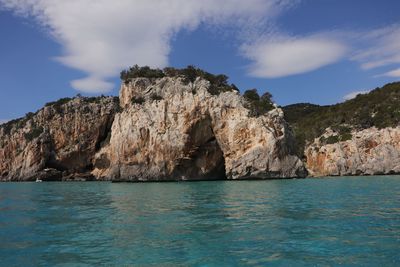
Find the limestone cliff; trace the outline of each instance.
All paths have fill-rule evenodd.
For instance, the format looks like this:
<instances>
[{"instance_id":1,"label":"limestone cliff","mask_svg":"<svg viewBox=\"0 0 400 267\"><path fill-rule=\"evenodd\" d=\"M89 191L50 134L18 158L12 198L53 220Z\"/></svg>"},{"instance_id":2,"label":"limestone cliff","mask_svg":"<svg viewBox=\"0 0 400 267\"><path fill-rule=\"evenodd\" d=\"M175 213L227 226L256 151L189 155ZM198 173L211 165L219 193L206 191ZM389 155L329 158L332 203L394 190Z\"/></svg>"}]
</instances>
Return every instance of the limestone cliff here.
<instances>
[{"instance_id":1,"label":"limestone cliff","mask_svg":"<svg viewBox=\"0 0 400 267\"><path fill-rule=\"evenodd\" d=\"M327 144L322 140L329 140L329 138L338 134L329 129L324 135L314 140L314 142L306 147L305 152L308 170L311 176L330 176L388 174L400 173L400 127L393 128L391 127L380 129L374 127L366 129L352 132L349 140Z\"/></svg>"},{"instance_id":2,"label":"limestone cliff","mask_svg":"<svg viewBox=\"0 0 400 267\"><path fill-rule=\"evenodd\" d=\"M304 177L306 173L302 162L292 152L292 136L284 119L282 109L276 108L262 116L252 116L244 98L235 91L228 91L217 94L210 93L210 82L199 77L193 82L188 82L179 77L158 79L136 78L122 84L120 94L120 104L123 109L121 113L116 114L112 127L110 143L101 150L95 157L93 174L101 179L110 179L142 181L155 180L174 180L219 179L223 177L231 179Z\"/></svg>"},{"instance_id":3,"label":"limestone cliff","mask_svg":"<svg viewBox=\"0 0 400 267\"><path fill-rule=\"evenodd\" d=\"M102 141L106 141L115 113L119 106L116 98L109 97L89 98L78 97L73 99L62 99L58 102L50 103L34 114L30 113L24 118L1 125L0 130L0 179L4 181L15 180L32 180L39 178L46 180L58 180L72 178L85 174L87 179L92 169L92 160L96 151L100 149Z\"/></svg>"},{"instance_id":4,"label":"limestone cliff","mask_svg":"<svg viewBox=\"0 0 400 267\"><path fill-rule=\"evenodd\" d=\"M33 180L37 178L45 180L94 179L103 180L125 180L138 181L173 180L276 178L303 177L307 174L303 164L292 151L293 139L288 126L284 119L282 110L276 107L266 113L260 106L254 106L230 86L222 82L217 86L204 78L194 76L192 80L181 76L173 77L143 78L134 78L122 83L119 100L112 97L63 99L47 105L36 113L0 126L0 179L4 181ZM213 76L218 79L226 80L225 76Z\"/></svg>"},{"instance_id":5,"label":"limestone cliff","mask_svg":"<svg viewBox=\"0 0 400 267\"><path fill-rule=\"evenodd\" d=\"M393 82L358 95L350 100L332 105L326 105L322 106L308 103L302 103L289 105L283 108L285 115L285 120L291 125L296 141L296 150L298 155L305 159L309 172L311 176L342 175L365 175L399 173L399 160L400 151L398 134L400 122L400 82Z\"/></svg>"}]
</instances>

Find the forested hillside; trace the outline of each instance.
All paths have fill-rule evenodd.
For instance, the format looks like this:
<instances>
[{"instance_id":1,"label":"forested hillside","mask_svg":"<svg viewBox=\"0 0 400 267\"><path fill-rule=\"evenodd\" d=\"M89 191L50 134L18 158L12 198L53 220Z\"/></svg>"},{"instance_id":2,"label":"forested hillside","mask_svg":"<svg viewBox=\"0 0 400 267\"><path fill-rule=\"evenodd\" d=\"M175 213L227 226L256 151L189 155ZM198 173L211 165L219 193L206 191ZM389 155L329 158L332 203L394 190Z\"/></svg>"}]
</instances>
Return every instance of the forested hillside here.
<instances>
[{"instance_id":1,"label":"forested hillside","mask_svg":"<svg viewBox=\"0 0 400 267\"><path fill-rule=\"evenodd\" d=\"M373 90L367 94L360 94L353 99L338 104L326 106L322 106L306 103L295 104L283 107L285 114L285 118L291 125L296 137L297 146L297 151L299 155L303 154L304 147L307 141L311 141L322 134L328 126L340 134L336 137L332 137L331 140L326 140L327 143L333 143L339 141L347 140L351 138L350 133L352 129L363 129L373 127L381 128L397 126L400 122L400 82L394 82Z\"/></svg>"}]
</instances>

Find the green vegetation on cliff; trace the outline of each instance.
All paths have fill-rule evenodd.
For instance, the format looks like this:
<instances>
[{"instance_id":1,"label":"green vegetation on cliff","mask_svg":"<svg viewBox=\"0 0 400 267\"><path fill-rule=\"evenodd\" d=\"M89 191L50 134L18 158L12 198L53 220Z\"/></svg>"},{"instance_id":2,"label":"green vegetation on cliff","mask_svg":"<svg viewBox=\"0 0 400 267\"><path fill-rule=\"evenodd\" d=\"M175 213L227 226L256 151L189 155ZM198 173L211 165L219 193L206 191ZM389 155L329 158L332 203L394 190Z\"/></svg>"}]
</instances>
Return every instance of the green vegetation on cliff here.
<instances>
[{"instance_id":1,"label":"green vegetation on cliff","mask_svg":"<svg viewBox=\"0 0 400 267\"><path fill-rule=\"evenodd\" d=\"M274 106L272 100L272 95L268 92L265 93L260 97L257 91L257 89L249 89L251 90L246 90L243 95L243 96L247 101L248 105L247 106L251 111L251 115L254 116L258 116L266 113L274 108Z\"/></svg>"},{"instance_id":2,"label":"green vegetation on cliff","mask_svg":"<svg viewBox=\"0 0 400 267\"><path fill-rule=\"evenodd\" d=\"M321 143L330 144L351 139L351 131L375 127L379 128L392 127L400 125L400 82L394 82L373 90L367 94L361 94L350 100L333 105L322 106L306 103L294 104L283 107L285 119L292 127L296 142L296 151L299 156L303 155L305 145L323 134L326 128L330 127L336 134L320 138ZM132 79L141 77L154 79L166 77L177 77L182 78L184 82L189 83L193 82L200 77L210 82L209 91L213 96L228 91L239 91L235 84L228 84L228 75L215 75L192 66L181 69L169 67L162 70L148 67L140 67L136 65L121 72L121 78L124 82L128 82ZM255 88L244 92L243 96L246 101L246 106L250 111L250 116L258 116L264 114L274 108L271 94L267 93L260 96ZM82 99L84 103L101 103L104 97L83 97L78 95L73 98L64 98L44 105L53 108L58 112L62 113L68 103L76 98ZM32 119L36 113L27 113L25 117L7 122L0 125L3 134L10 134L13 130L23 128L28 121ZM27 139L34 139L44 131L40 127L26 134ZM132 99L132 103L139 104L145 102L143 98L137 97ZM163 100L160 95L155 94L150 97L155 101ZM113 98L117 108L116 112L120 111L118 96Z\"/></svg>"},{"instance_id":3,"label":"green vegetation on cliff","mask_svg":"<svg viewBox=\"0 0 400 267\"><path fill-rule=\"evenodd\" d=\"M193 66L187 66L186 68L180 69L169 67L162 69L153 69L147 66L141 67L135 65L127 70L123 70L120 75L121 80L128 83L130 79L137 78L150 78L177 77L182 77L186 83L193 82L199 77L204 79L210 82L209 92L214 95L218 95L220 93L228 91L238 91L238 88L233 84L228 84L228 76L222 74L218 75L215 75L200 69Z\"/></svg>"},{"instance_id":4,"label":"green vegetation on cliff","mask_svg":"<svg viewBox=\"0 0 400 267\"><path fill-rule=\"evenodd\" d=\"M351 138L350 130L355 129L359 130L369 128L374 126L378 128L394 127L400 124L400 82L395 82L373 90L367 94L359 94L353 99L333 105L325 106L321 106L307 103L295 104L283 107L286 121L291 125L296 138L298 155L302 155L305 144L322 134L326 128L330 127L338 133L337 140L323 140L328 143L347 140Z\"/></svg>"},{"instance_id":5,"label":"green vegetation on cliff","mask_svg":"<svg viewBox=\"0 0 400 267\"><path fill-rule=\"evenodd\" d=\"M103 98L108 98L104 95L97 97L84 97L79 94L74 97L70 98L68 97L60 99L56 101L46 103L44 107L51 107L58 113L63 113L63 107L71 101L79 97L84 103L93 103L100 104ZM3 129L3 135L7 135L11 134L12 130L17 130L22 128L26 126L27 122L31 120L39 111L32 113L34 112L29 112L23 117L12 120L9 121L0 125L0 129ZM26 140L31 140L39 136L43 131L43 129L34 127L32 131L25 134ZM112 100L116 104L117 108L116 107L116 112L120 112L119 101L119 97L114 96Z\"/></svg>"},{"instance_id":6,"label":"green vegetation on cliff","mask_svg":"<svg viewBox=\"0 0 400 267\"><path fill-rule=\"evenodd\" d=\"M34 124L30 132L24 134L24 136L26 140L31 141L36 138L40 136L43 132L44 130L42 126L38 126Z\"/></svg>"},{"instance_id":7,"label":"green vegetation on cliff","mask_svg":"<svg viewBox=\"0 0 400 267\"><path fill-rule=\"evenodd\" d=\"M134 66L122 71L120 75L121 80L127 83L134 78L147 78L154 79L166 77L182 77L186 83L194 82L199 77L204 79L210 82L210 86L207 91L213 95L217 95L223 92L232 91L240 91L234 84L228 84L228 76L222 74L218 75L215 75L193 66L187 66L186 68L180 69L169 67L164 68L163 70L159 69L153 69L147 66L141 67L134 65ZM274 108L271 94L267 92L260 97L256 89L251 89L244 92L243 96L247 101L247 108L249 108L252 116L258 116L266 113ZM142 104L144 99L132 99L132 103ZM160 96L153 96L152 100L161 100Z\"/></svg>"}]
</instances>

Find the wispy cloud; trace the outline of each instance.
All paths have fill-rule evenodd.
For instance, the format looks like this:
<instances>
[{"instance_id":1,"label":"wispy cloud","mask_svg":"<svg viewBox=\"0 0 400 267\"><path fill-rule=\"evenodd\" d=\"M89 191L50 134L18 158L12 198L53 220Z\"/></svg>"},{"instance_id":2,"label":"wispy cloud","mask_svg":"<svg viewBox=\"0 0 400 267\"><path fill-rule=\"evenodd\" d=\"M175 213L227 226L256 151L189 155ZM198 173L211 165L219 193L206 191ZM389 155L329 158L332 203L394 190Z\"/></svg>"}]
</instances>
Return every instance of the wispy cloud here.
<instances>
[{"instance_id":1,"label":"wispy cloud","mask_svg":"<svg viewBox=\"0 0 400 267\"><path fill-rule=\"evenodd\" d=\"M381 76L385 76L389 77L400 78L400 68L396 69L395 69L382 74Z\"/></svg>"},{"instance_id":2,"label":"wispy cloud","mask_svg":"<svg viewBox=\"0 0 400 267\"><path fill-rule=\"evenodd\" d=\"M4 119L0 119L0 125L5 123L9 121L10 120Z\"/></svg>"},{"instance_id":3,"label":"wispy cloud","mask_svg":"<svg viewBox=\"0 0 400 267\"><path fill-rule=\"evenodd\" d=\"M109 80L118 75L120 70L134 64L162 67L168 65L168 59L171 49L171 40L180 30L193 30L202 25L207 25L213 28L233 29L241 54L250 61L247 71L250 76L266 78L274 78L306 73L337 62L341 60L352 60L359 63L361 69L377 69L379 76L399 77L400 51L400 25L393 25L379 29L354 32L338 30L334 33L327 30L316 33L292 35L277 27L275 21L280 13L298 4L299 0L201 0L114 0L70 0L66 1L44 0L0 0L0 9L13 10L17 15L36 20L63 48L63 53L55 58L58 62L72 68L79 70L87 74L80 79L71 81L71 87L86 92L106 92L114 86ZM392 66L393 70L383 73L377 68Z\"/></svg>"},{"instance_id":4,"label":"wispy cloud","mask_svg":"<svg viewBox=\"0 0 400 267\"><path fill-rule=\"evenodd\" d=\"M313 35L315 36L293 37L278 36L280 37L267 36L260 40L242 46L242 51L245 56L253 61L249 67L249 73L253 76L257 77L274 78L303 73L315 70L319 68L333 63L343 58L347 50L346 45L339 40L327 35Z\"/></svg>"},{"instance_id":5,"label":"wispy cloud","mask_svg":"<svg viewBox=\"0 0 400 267\"><path fill-rule=\"evenodd\" d=\"M304 73L316 70L324 66L332 64L342 60L349 60L358 62L361 69L381 71L380 68L392 66L394 69L384 73L378 73L375 77L387 76L396 78L400 77L400 68L395 68L400 65L400 25L396 24L371 30L357 31L343 31L337 30L333 32L326 31L313 34L308 36L300 35L292 36L276 29L275 32L265 34L256 41L249 42L242 46L242 51L244 56L251 60L248 70L249 74L256 77L272 78L283 77L291 75Z\"/></svg>"},{"instance_id":6,"label":"wispy cloud","mask_svg":"<svg viewBox=\"0 0 400 267\"><path fill-rule=\"evenodd\" d=\"M71 82L73 88L86 92L104 92L110 90L113 85L108 79L116 76L121 69L133 64L146 65L154 67L162 67L167 65L171 38L182 29L193 30L203 23L216 25L223 24L249 27L249 23L256 23L260 20L278 13L281 9L291 4L289 0L227 0L223 1L215 0L161 0L157 1L149 0L117 0L113 1L105 0L71 0L65 1L43 0L0 0L0 8L11 10L21 16L33 18L52 35L55 40L61 44L64 50L63 54L55 59L66 66L83 71L87 76Z\"/></svg>"},{"instance_id":7,"label":"wispy cloud","mask_svg":"<svg viewBox=\"0 0 400 267\"><path fill-rule=\"evenodd\" d=\"M355 91L345 95L343 98L343 100L349 100L355 98L357 95L362 94L366 94L370 92L366 90L362 90L364 91Z\"/></svg>"},{"instance_id":8,"label":"wispy cloud","mask_svg":"<svg viewBox=\"0 0 400 267\"><path fill-rule=\"evenodd\" d=\"M359 48L357 48L352 60L359 62L362 69L368 70L387 66L400 64L400 25L396 24L371 31L372 32L365 32L356 36L360 37L357 39ZM390 71L388 74L390 75Z\"/></svg>"}]
</instances>

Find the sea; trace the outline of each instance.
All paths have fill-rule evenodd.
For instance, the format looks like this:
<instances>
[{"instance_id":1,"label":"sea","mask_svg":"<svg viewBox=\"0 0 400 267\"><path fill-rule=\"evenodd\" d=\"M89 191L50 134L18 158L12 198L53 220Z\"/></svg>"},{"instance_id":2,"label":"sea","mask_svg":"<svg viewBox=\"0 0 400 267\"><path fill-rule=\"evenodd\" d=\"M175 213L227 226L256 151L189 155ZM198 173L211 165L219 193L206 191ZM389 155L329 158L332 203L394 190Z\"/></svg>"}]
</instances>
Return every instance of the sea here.
<instances>
[{"instance_id":1,"label":"sea","mask_svg":"<svg viewBox=\"0 0 400 267\"><path fill-rule=\"evenodd\" d=\"M78 182L0 183L0 266L339 266L400 266L400 176L369 176L255 181L223 181L144 183Z\"/></svg>"}]
</instances>

